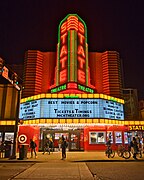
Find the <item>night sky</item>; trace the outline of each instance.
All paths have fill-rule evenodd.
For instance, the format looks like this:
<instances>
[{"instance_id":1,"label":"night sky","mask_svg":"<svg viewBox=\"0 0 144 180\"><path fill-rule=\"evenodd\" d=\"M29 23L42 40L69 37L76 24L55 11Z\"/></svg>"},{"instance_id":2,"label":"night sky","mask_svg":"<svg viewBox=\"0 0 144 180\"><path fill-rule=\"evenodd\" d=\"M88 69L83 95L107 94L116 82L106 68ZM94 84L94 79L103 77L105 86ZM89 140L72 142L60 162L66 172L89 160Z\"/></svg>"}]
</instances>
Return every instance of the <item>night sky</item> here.
<instances>
[{"instance_id":1,"label":"night sky","mask_svg":"<svg viewBox=\"0 0 144 180\"><path fill-rule=\"evenodd\" d=\"M0 56L4 59L7 64L19 64L24 62L24 54L26 50L33 49L44 51L56 51L58 32L58 26L61 20L68 14L78 14L86 23L88 31L88 44L90 52L102 52L107 50L118 51L123 62L124 80L125 88L134 88L138 90L139 99L144 99L144 59L143 55L144 49L144 8L142 0L137 1L135 0L63 0L13 0L4 0L0 2Z\"/></svg>"}]
</instances>

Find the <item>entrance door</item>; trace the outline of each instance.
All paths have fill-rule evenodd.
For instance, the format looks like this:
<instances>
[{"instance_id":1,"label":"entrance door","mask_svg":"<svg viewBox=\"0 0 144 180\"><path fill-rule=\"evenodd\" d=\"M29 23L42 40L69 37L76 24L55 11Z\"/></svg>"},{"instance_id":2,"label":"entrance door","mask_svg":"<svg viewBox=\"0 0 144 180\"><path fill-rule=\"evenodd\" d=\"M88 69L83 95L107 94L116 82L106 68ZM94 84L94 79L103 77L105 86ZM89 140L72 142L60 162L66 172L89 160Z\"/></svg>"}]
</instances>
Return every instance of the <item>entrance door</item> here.
<instances>
[{"instance_id":1,"label":"entrance door","mask_svg":"<svg viewBox=\"0 0 144 180\"><path fill-rule=\"evenodd\" d=\"M84 138L83 132L84 134L83 130L78 130L70 131L72 130L67 131L57 130L44 130L46 131L41 130L43 133L43 138L40 148L43 149L43 147L45 143L44 143L46 139L47 138L51 138L53 139L55 151L59 151L59 146L58 142L60 137L63 135L68 143L68 150L71 151L77 151L84 150L84 140L83 136Z\"/></svg>"},{"instance_id":2,"label":"entrance door","mask_svg":"<svg viewBox=\"0 0 144 180\"><path fill-rule=\"evenodd\" d=\"M83 150L83 134L80 130L76 130L74 131L70 131L69 134L69 150L72 151L76 151Z\"/></svg>"}]
</instances>

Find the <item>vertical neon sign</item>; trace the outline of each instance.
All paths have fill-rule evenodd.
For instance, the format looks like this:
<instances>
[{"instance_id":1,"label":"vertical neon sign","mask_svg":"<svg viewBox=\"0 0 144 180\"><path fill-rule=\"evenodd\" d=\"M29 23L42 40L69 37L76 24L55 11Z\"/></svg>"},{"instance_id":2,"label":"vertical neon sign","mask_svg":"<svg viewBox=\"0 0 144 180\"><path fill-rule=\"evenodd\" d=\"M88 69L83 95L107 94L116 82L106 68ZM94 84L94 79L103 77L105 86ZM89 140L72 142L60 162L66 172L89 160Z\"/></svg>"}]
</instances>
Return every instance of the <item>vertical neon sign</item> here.
<instances>
[{"instance_id":1,"label":"vertical neon sign","mask_svg":"<svg viewBox=\"0 0 144 180\"><path fill-rule=\"evenodd\" d=\"M88 86L89 79L88 74L88 55L87 34L87 30L86 26L84 22L78 15L74 14L70 14L64 18L61 22L59 26L58 38L57 55L56 79L56 86L58 86L68 82L75 82Z\"/></svg>"}]
</instances>

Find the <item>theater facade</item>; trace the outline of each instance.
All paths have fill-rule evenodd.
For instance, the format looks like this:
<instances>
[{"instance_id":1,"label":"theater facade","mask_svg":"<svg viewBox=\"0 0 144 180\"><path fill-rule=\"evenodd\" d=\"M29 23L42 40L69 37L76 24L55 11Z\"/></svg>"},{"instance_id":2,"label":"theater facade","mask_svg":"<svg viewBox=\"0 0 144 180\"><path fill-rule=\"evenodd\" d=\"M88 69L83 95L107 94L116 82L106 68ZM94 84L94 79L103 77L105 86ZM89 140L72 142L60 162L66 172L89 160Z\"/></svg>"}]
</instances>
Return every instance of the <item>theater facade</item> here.
<instances>
[{"instance_id":1,"label":"theater facade","mask_svg":"<svg viewBox=\"0 0 144 180\"><path fill-rule=\"evenodd\" d=\"M69 145L68 148L71 151L77 151L104 150L107 139L110 137L114 148L116 148L118 144L128 144L135 131L132 131L131 126L143 126L143 122L135 121L124 121L124 101L122 97L122 83L119 53L112 51L107 51L103 53L88 53L87 34L87 28L85 22L76 14L69 14L59 23L58 38L57 51L55 67L49 65L47 72L42 69L46 69L46 65L40 67L43 61L39 64L39 71L44 71L40 74L47 73L49 71L55 72L50 81L54 83L46 85L45 75L41 78L35 75L35 81L39 83L39 89L43 89L43 86L47 88L47 92L36 93L30 96L26 96L26 92L33 92L27 88L31 88L30 82L33 77L29 76L33 68L28 69L30 58L26 60L25 67L27 73L25 73L25 90L24 88L25 97L21 99L19 119L20 121L18 136L19 144L28 143L31 138L37 142L39 151L42 151L46 138L52 138L54 143L55 150L58 150L58 140L63 134L67 140ZM39 63L39 59L35 58L35 62Z\"/></svg>"}]
</instances>

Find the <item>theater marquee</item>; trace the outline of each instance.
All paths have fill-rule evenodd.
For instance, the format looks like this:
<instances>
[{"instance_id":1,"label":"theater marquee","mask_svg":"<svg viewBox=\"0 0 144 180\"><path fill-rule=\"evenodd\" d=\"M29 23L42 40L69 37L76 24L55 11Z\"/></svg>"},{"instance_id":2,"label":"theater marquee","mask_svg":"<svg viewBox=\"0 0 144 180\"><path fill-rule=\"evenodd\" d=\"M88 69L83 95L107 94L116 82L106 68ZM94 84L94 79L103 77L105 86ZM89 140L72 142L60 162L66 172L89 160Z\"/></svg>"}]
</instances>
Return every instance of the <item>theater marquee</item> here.
<instances>
[{"instance_id":1,"label":"theater marquee","mask_svg":"<svg viewBox=\"0 0 144 180\"><path fill-rule=\"evenodd\" d=\"M22 103L20 106L20 114L19 118L24 120L31 119L37 119L44 118L48 119L49 118L54 118L58 119L58 118L62 119L69 118L74 118L78 119L83 118L100 118L109 119L124 120L123 104L113 101L102 99L94 99L88 98L90 99L78 98L63 99L59 98L45 98L43 99L33 100L28 102Z\"/></svg>"}]
</instances>

